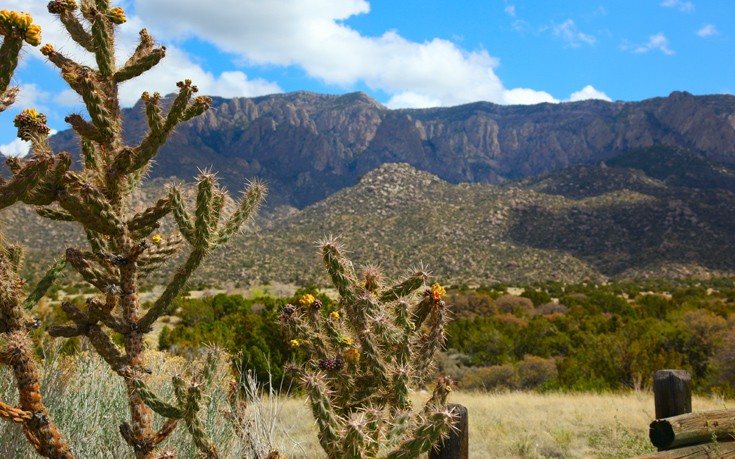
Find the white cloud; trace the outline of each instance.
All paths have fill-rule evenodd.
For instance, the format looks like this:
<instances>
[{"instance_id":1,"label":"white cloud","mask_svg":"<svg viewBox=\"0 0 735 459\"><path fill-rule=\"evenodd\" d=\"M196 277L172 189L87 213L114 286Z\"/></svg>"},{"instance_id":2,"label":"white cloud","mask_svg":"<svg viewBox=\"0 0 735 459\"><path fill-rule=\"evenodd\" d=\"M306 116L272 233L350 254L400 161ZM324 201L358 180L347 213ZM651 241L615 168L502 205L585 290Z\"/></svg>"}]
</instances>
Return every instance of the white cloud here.
<instances>
[{"instance_id":1,"label":"white cloud","mask_svg":"<svg viewBox=\"0 0 735 459\"><path fill-rule=\"evenodd\" d=\"M407 40L393 30L378 36L366 36L344 24L344 19L369 12L369 3L364 0L271 0L267 2L255 0L223 0L214 8L201 9L201 2L193 0L135 0L136 13L152 20L150 28L154 33L182 40L195 37L212 44L222 51L238 56L249 65L296 66L304 70L308 76L329 84L347 88L360 83L389 94L391 104L415 104L422 100L431 104L450 105L482 100L504 103L506 99L513 98L513 89L506 89L494 71L497 61L484 50L468 51L447 40L435 39L419 43ZM522 89L526 95L523 99L531 103L547 101L549 94L529 89Z\"/></svg>"},{"instance_id":2,"label":"white cloud","mask_svg":"<svg viewBox=\"0 0 735 459\"><path fill-rule=\"evenodd\" d=\"M701 28L697 31L697 35L704 38L713 36L718 35L720 33L716 26L712 24L707 24Z\"/></svg>"},{"instance_id":3,"label":"white cloud","mask_svg":"<svg viewBox=\"0 0 735 459\"><path fill-rule=\"evenodd\" d=\"M604 100L609 102L613 100L603 92L596 89L590 85L586 85L582 90L575 92L570 95L569 101L572 102L594 99Z\"/></svg>"},{"instance_id":4,"label":"white cloud","mask_svg":"<svg viewBox=\"0 0 735 459\"><path fill-rule=\"evenodd\" d=\"M580 32L572 19L567 19L567 20L559 24L554 23L550 29L552 34L556 37L561 39L571 47L578 47L584 44L589 45L593 45L597 42L594 36Z\"/></svg>"},{"instance_id":5,"label":"white cloud","mask_svg":"<svg viewBox=\"0 0 735 459\"><path fill-rule=\"evenodd\" d=\"M256 96L282 91L278 84L259 79L249 80L244 72L236 71L224 72L218 75L203 69L196 61L194 57L175 46L167 45L167 55L154 69L122 85L120 91L120 98L123 106L130 106L138 101L143 91L166 93L176 92L176 82L186 78L191 79L200 89L201 94L226 97L245 96ZM42 28L43 43L52 43L55 49L85 65L95 66L93 57L71 40L60 22L47 12L45 2L30 2L19 0L5 0L9 2L9 8L29 12ZM140 17L127 12L127 23L117 29L117 44L116 55L119 62L124 62L139 42L139 31L145 26ZM21 86L21 98L17 106L21 106L25 92L33 101L48 100L64 107L82 107L80 99L72 90L65 90L57 94L40 91L34 84ZM29 54L41 60L46 60L36 48L30 48Z\"/></svg>"},{"instance_id":6,"label":"white cloud","mask_svg":"<svg viewBox=\"0 0 735 459\"><path fill-rule=\"evenodd\" d=\"M652 51L659 51L667 55L673 55L674 51L670 48L668 39L663 33L659 33L650 37L647 43L633 47L633 53L646 53Z\"/></svg>"},{"instance_id":7,"label":"white cloud","mask_svg":"<svg viewBox=\"0 0 735 459\"><path fill-rule=\"evenodd\" d=\"M9 143L4 145L0 145L0 154L7 156L19 156L21 157L26 155L29 153L31 146L31 142L22 140L17 138ZM52 129L50 132L50 137L58 132Z\"/></svg>"},{"instance_id":8,"label":"white cloud","mask_svg":"<svg viewBox=\"0 0 735 459\"><path fill-rule=\"evenodd\" d=\"M193 58L180 48L168 45L165 59L150 71L145 73L139 77L124 83L120 88L120 101L125 106L130 106L136 103L144 91L152 92L159 92L163 95L176 92L176 82L189 78L199 89L199 94L226 97L253 97L266 94L282 92L281 88L276 84L261 79L249 80L245 73L238 71L229 71L216 75L193 63Z\"/></svg>"},{"instance_id":9,"label":"white cloud","mask_svg":"<svg viewBox=\"0 0 735 459\"><path fill-rule=\"evenodd\" d=\"M507 5L504 9L504 12L510 16L513 17L517 16L516 15L516 6L512 4L511 5Z\"/></svg>"},{"instance_id":10,"label":"white cloud","mask_svg":"<svg viewBox=\"0 0 735 459\"><path fill-rule=\"evenodd\" d=\"M14 106L15 109L21 109L32 108L45 113L51 109L47 105L52 93L43 90L33 83L20 85L20 90L16 99Z\"/></svg>"},{"instance_id":11,"label":"white cloud","mask_svg":"<svg viewBox=\"0 0 735 459\"><path fill-rule=\"evenodd\" d=\"M693 3L689 1L679 0L664 0L659 4L664 7L680 9L679 10L685 12L694 11L695 7Z\"/></svg>"},{"instance_id":12,"label":"white cloud","mask_svg":"<svg viewBox=\"0 0 735 459\"><path fill-rule=\"evenodd\" d=\"M392 108L424 108L442 106L441 101L422 94L418 94L414 92L407 91L393 96L386 104L387 107Z\"/></svg>"},{"instance_id":13,"label":"white cloud","mask_svg":"<svg viewBox=\"0 0 735 459\"><path fill-rule=\"evenodd\" d=\"M31 145L30 142L26 141L17 138L8 144L4 145L0 145L0 153L6 156L24 156L28 154Z\"/></svg>"}]
</instances>

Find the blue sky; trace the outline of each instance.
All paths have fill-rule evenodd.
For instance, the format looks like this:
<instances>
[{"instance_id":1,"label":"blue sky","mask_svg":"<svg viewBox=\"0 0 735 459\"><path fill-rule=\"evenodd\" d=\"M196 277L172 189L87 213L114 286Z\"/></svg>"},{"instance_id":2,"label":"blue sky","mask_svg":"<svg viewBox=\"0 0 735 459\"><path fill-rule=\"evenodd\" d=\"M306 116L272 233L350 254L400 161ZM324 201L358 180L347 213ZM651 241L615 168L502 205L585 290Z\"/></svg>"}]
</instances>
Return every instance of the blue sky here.
<instances>
[{"instance_id":1,"label":"blue sky","mask_svg":"<svg viewBox=\"0 0 735 459\"><path fill-rule=\"evenodd\" d=\"M167 47L167 58L153 71L126 84L120 92L124 104L130 107L144 90L172 93L178 80L190 77L204 94L234 97L303 90L335 94L363 90L390 108L447 106L482 100L503 104L559 103L589 98L636 101L684 90L698 95L735 92L735 0L224 0L124 0L117 3L126 10L129 21L119 28L119 53L122 60L135 47L138 31L146 26L154 37ZM7 154L22 153L24 146L16 140L11 118L22 108L36 107L48 114L50 127L65 130L64 115L83 108L39 51L28 47L14 82L21 87L21 98L14 108L0 114L0 150ZM3 0L3 7L30 12L43 28L43 42L91 64L89 58L64 36L57 22L46 13L46 0Z\"/></svg>"}]
</instances>

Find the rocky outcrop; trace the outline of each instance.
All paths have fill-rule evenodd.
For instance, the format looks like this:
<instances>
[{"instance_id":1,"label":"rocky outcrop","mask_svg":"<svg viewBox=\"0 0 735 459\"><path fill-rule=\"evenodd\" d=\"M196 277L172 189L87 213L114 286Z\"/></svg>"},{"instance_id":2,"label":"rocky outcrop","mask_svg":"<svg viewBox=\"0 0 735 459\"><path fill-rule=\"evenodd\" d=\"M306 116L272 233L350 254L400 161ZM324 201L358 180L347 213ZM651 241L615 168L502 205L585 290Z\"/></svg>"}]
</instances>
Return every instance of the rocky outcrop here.
<instances>
[{"instance_id":1,"label":"rocky outcrop","mask_svg":"<svg viewBox=\"0 0 735 459\"><path fill-rule=\"evenodd\" d=\"M246 179L257 176L270 183L269 206L289 205L300 208L320 200L345 187L354 185L363 174L386 162L404 162L453 183L466 182L497 183L561 169L573 165L596 163L630 150L662 145L684 148L715 162L735 164L735 96L695 96L682 92L634 103L594 101L526 106L503 106L482 102L455 107L414 110L389 110L361 92L339 96L297 92L256 98L215 99L209 112L178 129L156 159L159 164L151 170L153 176L177 176L188 181L201 167L211 165L230 189L238 189ZM125 133L133 141L139 139L146 131L143 109L140 105L126 112ZM75 137L68 131L56 135L53 140L58 148L76 150Z\"/></svg>"}]
</instances>

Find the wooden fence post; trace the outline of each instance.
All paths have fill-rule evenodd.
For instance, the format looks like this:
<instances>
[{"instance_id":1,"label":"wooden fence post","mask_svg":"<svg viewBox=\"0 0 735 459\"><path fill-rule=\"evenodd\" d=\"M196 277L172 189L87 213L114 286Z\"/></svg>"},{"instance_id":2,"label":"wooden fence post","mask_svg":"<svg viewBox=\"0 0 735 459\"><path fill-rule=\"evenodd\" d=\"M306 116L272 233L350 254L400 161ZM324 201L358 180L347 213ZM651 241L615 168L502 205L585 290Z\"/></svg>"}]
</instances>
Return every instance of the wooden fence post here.
<instances>
[{"instance_id":1,"label":"wooden fence post","mask_svg":"<svg viewBox=\"0 0 735 459\"><path fill-rule=\"evenodd\" d=\"M654 373L654 382L655 412L656 419L661 419L688 413L692 413L691 396L691 376L686 370L659 370Z\"/></svg>"},{"instance_id":2,"label":"wooden fence post","mask_svg":"<svg viewBox=\"0 0 735 459\"><path fill-rule=\"evenodd\" d=\"M469 459L468 438L468 409L462 405L456 404L449 404L449 408L456 413L458 417L455 423L457 430L452 431L449 437L440 444L438 448L431 451L429 455L429 459Z\"/></svg>"}]
</instances>

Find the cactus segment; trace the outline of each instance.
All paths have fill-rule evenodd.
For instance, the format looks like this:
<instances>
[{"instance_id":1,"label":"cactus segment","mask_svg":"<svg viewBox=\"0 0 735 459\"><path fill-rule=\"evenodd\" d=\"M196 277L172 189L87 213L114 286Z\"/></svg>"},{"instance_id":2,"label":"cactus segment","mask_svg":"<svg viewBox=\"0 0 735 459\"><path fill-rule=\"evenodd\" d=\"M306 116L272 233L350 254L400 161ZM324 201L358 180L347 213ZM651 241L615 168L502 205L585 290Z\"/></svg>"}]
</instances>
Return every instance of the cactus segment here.
<instances>
[{"instance_id":1,"label":"cactus segment","mask_svg":"<svg viewBox=\"0 0 735 459\"><path fill-rule=\"evenodd\" d=\"M66 266L67 261L65 258L61 258L54 263L54 264L46 273L42 279L39 282L34 290L24 301L21 306L24 310L29 310L36 306L40 300L46 293L48 290L58 278L63 270Z\"/></svg>"}]
</instances>

